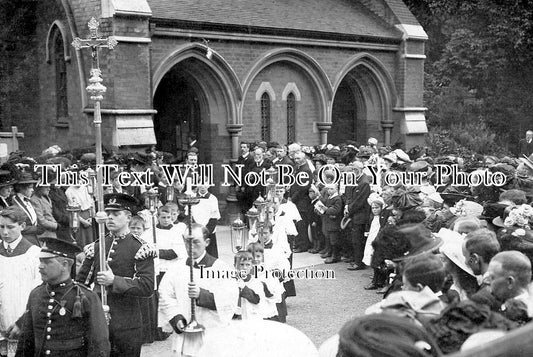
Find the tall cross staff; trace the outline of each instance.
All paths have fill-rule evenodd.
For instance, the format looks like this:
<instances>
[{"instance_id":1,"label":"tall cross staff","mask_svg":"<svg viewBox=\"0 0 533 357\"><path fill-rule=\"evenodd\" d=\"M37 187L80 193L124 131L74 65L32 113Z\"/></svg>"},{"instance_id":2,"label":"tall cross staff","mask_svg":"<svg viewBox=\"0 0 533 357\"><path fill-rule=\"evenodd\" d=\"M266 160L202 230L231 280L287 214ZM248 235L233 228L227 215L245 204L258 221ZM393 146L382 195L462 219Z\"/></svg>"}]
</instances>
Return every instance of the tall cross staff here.
<instances>
[{"instance_id":1,"label":"tall cross staff","mask_svg":"<svg viewBox=\"0 0 533 357\"><path fill-rule=\"evenodd\" d=\"M102 84L101 71L99 67L99 61L98 52L99 48L104 48L113 49L118 43L116 39L112 36L105 38L99 38L98 31L99 23L93 16L88 23L90 34L89 39L81 39L77 37L73 40L72 45L77 51L86 48L91 48L92 64L90 74L89 84L86 88L91 100L95 101L94 117L93 121L95 128L97 185L96 194L98 207L98 211L95 218L98 224L99 232L99 259L100 271L106 270L107 264L105 257L105 231L104 224L107 217L104 211L103 192L103 182L102 173L100 169L103 163L102 148L101 125L102 122L101 117L100 103L103 99L103 95L106 91L106 87ZM105 286L101 284L102 303L104 310L109 309L107 303L107 295Z\"/></svg>"}]
</instances>

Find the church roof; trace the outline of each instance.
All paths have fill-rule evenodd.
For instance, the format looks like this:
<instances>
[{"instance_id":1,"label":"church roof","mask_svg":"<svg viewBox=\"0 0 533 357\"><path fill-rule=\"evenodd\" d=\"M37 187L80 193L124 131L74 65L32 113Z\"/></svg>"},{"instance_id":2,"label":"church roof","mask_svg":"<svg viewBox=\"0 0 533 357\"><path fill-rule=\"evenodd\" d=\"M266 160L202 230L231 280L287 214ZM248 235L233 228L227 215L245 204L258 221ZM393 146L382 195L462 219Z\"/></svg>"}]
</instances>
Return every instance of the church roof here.
<instances>
[{"instance_id":1,"label":"church roof","mask_svg":"<svg viewBox=\"0 0 533 357\"><path fill-rule=\"evenodd\" d=\"M378 16L357 1L351 0L148 0L152 13L152 18L156 20L162 20L186 22L191 24L198 23L210 25L225 25L229 27L239 26L238 27L288 30L301 31L310 31L316 33L336 33L344 35L397 39L401 38L401 33Z\"/></svg>"}]
</instances>

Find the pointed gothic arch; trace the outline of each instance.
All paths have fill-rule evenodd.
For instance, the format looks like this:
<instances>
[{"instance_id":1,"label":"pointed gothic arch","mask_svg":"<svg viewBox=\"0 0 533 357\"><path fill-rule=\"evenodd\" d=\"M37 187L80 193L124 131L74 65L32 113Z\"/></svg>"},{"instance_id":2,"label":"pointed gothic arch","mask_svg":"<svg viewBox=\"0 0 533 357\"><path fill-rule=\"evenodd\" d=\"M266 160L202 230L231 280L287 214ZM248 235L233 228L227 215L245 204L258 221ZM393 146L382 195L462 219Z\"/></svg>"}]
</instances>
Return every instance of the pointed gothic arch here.
<instances>
[{"instance_id":1,"label":"pointed gothic arch","mask_svg":"<svg viewBox=\"0 0 533 357\"><path fill-rule=\"evenodd\" d=\"M251 68L243 81L243 96L245 96L254 80L260 72L270 65L279 62L286 61L295 65L305 73L315 87L317 95L319 99L320 114L323 122L328 120L328 108L333 96L331 83L327 75L322 67L313 57L302 51L291 48L281 48L264 53L259 59ZM243 109L241 106L240 111L241 118Z\"/></svg>"},{"instance_id":2,"label":"pointed gothic arch","mask_svg":"<svg viewBox=\"0 0 533 357\"><path fill-rule=\"evenodd\" d=\"M394 82L389 72L380 60L367 53L361 53L349 59L336 76L333 88L333 101L330 110L330 116L333 124L331 133L344 132L343 128L335 128L335 122L336 116L334 112L336 107L335 99L341 94L339 89L350 90L355 106L353 110L356 114L354 129L359 131L352 139L362 141L367 136L380 136L382 142L388 141L391 126L387 125L392 122L392 108L396 106L397 96Z\"/></svg>"}]
</instances>

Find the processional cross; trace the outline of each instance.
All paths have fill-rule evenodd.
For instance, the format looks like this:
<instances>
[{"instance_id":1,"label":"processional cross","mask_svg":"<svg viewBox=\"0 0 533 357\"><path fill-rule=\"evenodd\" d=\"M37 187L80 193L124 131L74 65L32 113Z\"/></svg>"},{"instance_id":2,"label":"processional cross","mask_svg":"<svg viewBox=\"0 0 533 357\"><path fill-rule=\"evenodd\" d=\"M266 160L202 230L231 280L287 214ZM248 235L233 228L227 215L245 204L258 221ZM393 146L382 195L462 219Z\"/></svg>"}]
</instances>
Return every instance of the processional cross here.
<instances>
[{"instance_id":1,"label":"processional cross","mask_svg":"<svg viewBox=\"0 0 533 357\"><path fill-rule=\"evenodd\" d=\"M91 100L95 101L94 119L96 148L96 161L97 183L96 198L98 205L98 212L95 218L99 227L99 258L100 270L103 271L107 269L105 242L105 233L104 224L107 217L104 211L103 192L103 182L102 173L100 169L103 163L102 148L101 125L101 116L100 103L103 99L103 95L106 91L106 87L102 84L101 71L99 67L99 61L98 52L99 48L107 48L111 50L119 43L113 36L105 38L99 38L98 31L99 23L93 16L88 23L90 34L88 39L81 39L77 37L73 40L72 45L77 51L86 48L91 48L92 63L89 80L90 84L86 88ZM108 312L106 288L103 284L101 287L102 303L108 317Z\"/></svg>"}]
</instances>

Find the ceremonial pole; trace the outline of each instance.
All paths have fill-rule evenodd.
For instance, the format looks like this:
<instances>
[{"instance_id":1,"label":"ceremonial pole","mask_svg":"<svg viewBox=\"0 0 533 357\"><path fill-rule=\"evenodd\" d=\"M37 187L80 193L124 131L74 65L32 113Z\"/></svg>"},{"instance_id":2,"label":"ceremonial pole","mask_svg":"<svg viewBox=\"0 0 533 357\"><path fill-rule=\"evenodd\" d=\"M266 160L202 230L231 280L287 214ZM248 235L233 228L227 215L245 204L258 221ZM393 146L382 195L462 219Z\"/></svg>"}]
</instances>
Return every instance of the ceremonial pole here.
<instances>
[{"instance_id":1,"label":"ceremonial pole","mask_svg":"<svg viewBox=\"0 0 533 357\"><path fill-rule=\"evenodd\" d=\"M77 51L86 48L91 48L92 63L89 80L90 84L86 88L91 100L95 101L94 116L93 120L95 131L96 159L97 187L96 192L96 196L98 207L98 211L95 218L98 224L99 238L99 259L100 271L107 270L105 239L105 228L104 226L107 216L104 211L103 192L103 179L101 169L103 162L102 147L101 124L102 123L101 116L100 104L103 99L103 95L106 91L106 87L102 84L101 71L99 67L98 48L106 48L113 49L118 43L113 36L106 38L99 38L98 34L99 22L93 17L88 23L90 34L89 39L81 39L77 37L73 40L72 45ZM109 309L107 302L106 286L101 285L101 300L107 317Z\"/></svg>"},{"instance_id":2,"label":"ceremonial pole","mask_svg":"<svg viewBox=\"0 0 533 357\"><path fill-rule=\"evenodd\" d=\"M191 318L189 323L185 327L183 332L185 333L182 348L182 355L187 356L196 356L203 344L203 338L205 327L196 320L195 305L196 307L196 299L191 298ZM199 203L200 199L194 196L192 189L192 182L191 178L187 178L187 187L184 198L180 198L179 201L182 205L186 205L188 210L188 218L187 222L188 230L188 234L186 238L188 254L190 262L189 270L190 276L190 283L194 282L194 275L193 270L194 258L192 254L192 242L194 237L192 234L192 226L193 222L192 213L192 206Z\"/></svg>"}]
</instances>

